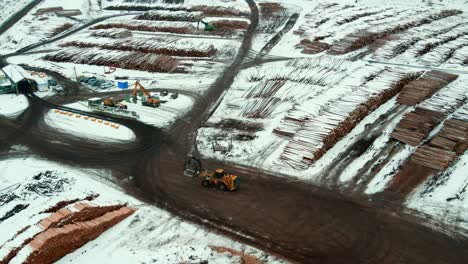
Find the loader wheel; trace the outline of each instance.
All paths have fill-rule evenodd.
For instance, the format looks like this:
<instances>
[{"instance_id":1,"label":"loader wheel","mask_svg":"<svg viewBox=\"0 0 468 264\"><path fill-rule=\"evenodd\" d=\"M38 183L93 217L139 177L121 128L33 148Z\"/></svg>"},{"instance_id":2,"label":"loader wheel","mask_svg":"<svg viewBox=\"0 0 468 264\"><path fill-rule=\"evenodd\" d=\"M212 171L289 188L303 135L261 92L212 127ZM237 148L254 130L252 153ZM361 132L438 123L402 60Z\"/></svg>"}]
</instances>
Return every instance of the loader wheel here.
<instances>
[{"instance_id":1,"label":"loader wheel","mask_svg":"<svg viewBox=\"0 0 468 264\"><path fill-rule=\"evenodd\" d=\"M224 183L220 183L217 185L217 189L221 191L227 191L228 188L227 187Z\"/></svg>"},{"instance_id":2,"label":"loader wheel","mask_svg":"<svg viewBox=\"0 0 468 264\"><path fill-rule=\"evenodd\" d=\"M209 180L204 179L203 181L202 179L201 185L204 187L210 187L211 183Z\"/></svg>"}]
</instances>

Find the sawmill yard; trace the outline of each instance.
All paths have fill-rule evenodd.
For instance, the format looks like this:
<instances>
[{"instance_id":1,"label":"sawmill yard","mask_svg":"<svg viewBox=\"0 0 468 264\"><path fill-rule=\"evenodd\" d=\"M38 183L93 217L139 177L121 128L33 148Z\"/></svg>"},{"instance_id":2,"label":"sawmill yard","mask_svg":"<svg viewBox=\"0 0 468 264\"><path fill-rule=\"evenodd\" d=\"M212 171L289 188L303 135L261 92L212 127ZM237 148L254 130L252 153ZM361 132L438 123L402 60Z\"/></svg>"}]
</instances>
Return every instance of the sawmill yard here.
<instances>
[{"instance_id":1,"label":"sawmill yard","mask_svg":"<svg viewBox=\"0 0 468 264\"><path fill-rule=\"evenodd\" d=\"M189 263L207 261L211 263L240 263L243 256L225 253L222 249L230 249L237 253L244 252L244 257L268 263L282 263L284 262L260 251L207 231L198 226L178 220L165 211L143 203L125 194L113 182L112 176L105 170L85 170L78 168L68 167L56 163L40 160L36 156L25 159L8 159L0 162L0 169L3 173L0 189L8 192L0 195L0 223L2 227L0 231L0 259L6 260L6 263L22 263L26 260L36 263L47 263L49 255L36 255L34 260L32 253L34 249L24 242L54 228L59 220L65 219L64 211L70 214L75 220L68 219L67 222L84 222L88 219L96 221L102 213L96 212L90 209L97 208L106 213L121 210L125 207L138 209L116 227L111 229L100 237L61 259L57 263L88 263L92 262L107 263L174 263L185 262ZM48 250L68 250L63 248L51 246ZM103 231L96 231L86 235L91 237ZM18 173L17 167L29 168ZM17 248L14 255L7 255ZM25 151L20 148L13 152ZM85 209L79 206L84 204Z\"/></svg>"},{"instance_id":2,"label":"sawmill yard","mask_svg":"<svg viewBox=\"0 0 468 264\"><path fill-rule=\"evenodd\" d=\"M453 2L446 5L435 3L431 6L423 5L374 4L369 1L360 1L356 4L321 3L305 5L295 25L271 50L267 57L276 58L289 57L283 61L265 63L254 67L250 64L239 74L213 114L197 133L197 148L203 156L266 170L284 177L292 177L336 190L347 195L368 196L372 199L387 199L386 193L396 193L406 207L429 214L446 223L467 228L468 221L464 196L468 182L462 171L468 171L465 151L467 146L466 113L468 90L468 60L464 5ZM285 7L294 3L289 1Z\"/></svg>"},{"instance_id":3,"label":"sawmill yard","mask_svg":"<svg viewBox=\"0 0 468 264\"><path fill-rule=\"evenodd\" d=\"M468 241L468 3L463 0L419 1L347 0L343 1L271 0L74 0L2 1L0 23L15 18L19 20L0 35L1 69L9 64L26 69L31 76L41 71L58 85L32 94L20 89L24 94L0 94L0 140L0 263L290 263L396 263L397 258L402 263L445 263L444 255L424 255L425 249ZM240 189L230 193L201 188L199 180L183 176L182 163L191 155L216 168L225 168L243 179ZM396 237L407 229L426 236L415 238L413 253L409 244L396 245L392 235L382 239L384 227ZM466 250L451 256L451 263L467 263ZM379 240L375 248L363 249L374 235ZM36 4L22 17L14 13L32 4ZM365 218L370 234L354 219ZM294 228L279 228L294 224L304 228L293 234ZM435 238L430 246L423 244L427 237ZM278 194L278 205L270 198ZM359 238L367 238L359 248Z\"/></svg>"}]
</instances>

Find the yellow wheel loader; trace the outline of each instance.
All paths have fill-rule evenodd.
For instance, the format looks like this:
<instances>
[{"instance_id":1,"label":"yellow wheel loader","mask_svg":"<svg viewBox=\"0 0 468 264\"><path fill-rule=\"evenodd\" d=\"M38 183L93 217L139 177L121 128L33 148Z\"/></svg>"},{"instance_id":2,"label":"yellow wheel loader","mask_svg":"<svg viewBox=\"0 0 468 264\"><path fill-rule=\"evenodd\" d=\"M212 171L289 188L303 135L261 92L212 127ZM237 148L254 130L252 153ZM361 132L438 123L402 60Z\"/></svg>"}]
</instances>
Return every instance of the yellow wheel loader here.
<instances>
[{"instance_id":1,"label":"yellow wheel loader","mask_svg":"<svg viewBox=\"0 0 468 264\"><path fill-rule=\"evenodd\" d=\"M193 158L185 162L184 175L191 177L199 177L203 178L201 182L202 186L207 187L215 187L219 190L224 191L233 191L239 188L240 181L240 177L225 172L224 169L216 169L215 172L211 172L206 169L202 169L200 160Z\"/></svg>"}]
</instances>

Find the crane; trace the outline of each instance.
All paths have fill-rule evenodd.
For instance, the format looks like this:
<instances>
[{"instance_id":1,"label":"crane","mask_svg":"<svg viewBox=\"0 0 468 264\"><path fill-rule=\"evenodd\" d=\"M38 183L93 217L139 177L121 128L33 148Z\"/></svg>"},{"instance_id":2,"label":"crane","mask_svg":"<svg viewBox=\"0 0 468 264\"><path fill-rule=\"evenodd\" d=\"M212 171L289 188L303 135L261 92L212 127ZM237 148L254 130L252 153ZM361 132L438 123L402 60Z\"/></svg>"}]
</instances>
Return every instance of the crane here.
<instances>
[{"instance_id":1,"label":"crane","mask_svg":"<svg viewBox=\"0 0 468 264\"><path fill-rule=\"evenodd\" d=\"M159 99L153 98L150 94L139 82L140 81L136 81L134 85L134 88L132 94L133 99L133 103L137 103L137 93L139 88L143 93L143 94L146 98L146 100L142 100L142 105L155 108L160 106L161 101Z\"/></svg>"},{"instance_id":2,"label":"crane","mask_svg":"<svg viewBox=\"0 0 468 264\"><path fill-rule=\"evenodd\" d=\"M213 31L215 30L215 26L209 23L202 20L199 20L197 24L197 30L199 30L199 27L200 21L203 25L204 23L204 31Z\"/></svg>"}]
</instances>

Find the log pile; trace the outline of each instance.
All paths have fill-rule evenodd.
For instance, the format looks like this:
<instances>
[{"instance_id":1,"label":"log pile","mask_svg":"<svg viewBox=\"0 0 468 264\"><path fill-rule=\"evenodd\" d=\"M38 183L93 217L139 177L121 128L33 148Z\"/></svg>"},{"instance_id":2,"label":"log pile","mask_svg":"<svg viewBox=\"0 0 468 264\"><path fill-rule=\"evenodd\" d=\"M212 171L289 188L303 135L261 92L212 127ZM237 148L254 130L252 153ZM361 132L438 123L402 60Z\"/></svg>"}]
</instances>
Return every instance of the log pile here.
<instances>
[{"instance_id":1,"label":"log pile","mask_svg":"<svg viewBox=\"0 0 468 264\"><path fill-rule=\"evenodd\" d=\"M258 122L252 122L243 120L229 119L223 119L223 120L217 123L212 125L213 127L225 129L230 130L228 129L233 129L240 130L248 132L252 132L252 133L260 131L264 129L263 124ZM210 127L209 123L208 125L207 123L206 127Z\"/></svg>"},{"instance_id":2,"label":"log pile","mask_svg":"<svg viewBox=\"0 0 468 264\"><path fill-rule=\"evenodd\" d=\"M447 43L458 39L467 35L468 35L468 32L463 32L456 34L457 35L448 36L440 40L435 42L431 42L426 44L423 49L422 49L417 52L417 56L422 56L428 53L435 48L439 46L443 45Z\"/></svg>"},{"instance_id":3,"label":"log pile","mask_svg":"<svg viewBox=\"0 0 468 264\"><path fill-rule=\"evenodd\" d=\"M364 17L370 16L380 13L378 12L366 12L362 13L353 15L350 17L345 18L336 22L337 25L341 25L349 23Z\"/></svg>"},{"instance_id":4,"label":"log pile","mask_svg":"<svg viewBox=\"0 0 468 264\"><path fill-rule=\"evenodd\" d=\"M178 66L178 61L169 56L165 55L151 54L139 52L117 51L105 51L95 48L91 49L69 48L56 53L44 56L43 59L55 62L70 62L78 64L86 64L104 66L115 67L124 69L139 70L151 72L174 72Z\"/></svg>"},{"instance_id":5,"label":"log pile","mask_svg":"<svg viewBox=\"0 0 468 264\"><path fill-rule=\"evenodd\" d=\"M214 16L212 17L219 16L248 16L249 14L240 11L234 8L226 7L214 6L201 5L197 6L193 6L190 11L196 11L201 12L206 16Z\"/></svg>"},{"instance_id":6,"label":"log pile","mask_svg":"<svg viewBox=\"0 0 468 264\"><path fill-rule=\"evenodd\" d=\"M412 75L404 77L387 89L379 90L371 90L370 88L376 89L375 84L371 82L333 101L326 104L317 115L307 117L299 130L294 135L280 156L280 160L292 167L299 169L304 169L314 163L320 158L342 138L346 135L363 119L373 111L397 94L408 83L418 77ZM375 78L375 82L380 81Z\"/></svg>"},{"instance_id":7,"label":"log pile","mask_svg":"<svg viewBox=\"0 0 468 264\"><path fill-rule=\"evenodd\" d=\"M219 20L215 21L211 21L210 23L215 27L217 31L226 31L241 30L245 30L249 27L249 23L245 21L233 20Z\"/></svg>"},{"instance_id":8,"label":"log pile","mask_svg":"<svg viewBox=\"0 0 468 264\"><path fill-rule=\"evenodd\" d=\"M242 113L242 116L248 118L266 118L270 116L274 111L281 101L281 99L273 97L269 97L271 98L257 98L249 100Z\"/></svg>"},{"instance_id":9,"label":"log pile","mask_svg":"<svg viewBox=\"0 0 468 264\"><path fill-rule=\"evenodd\" d=\"M246 98L265 98L274 97L280 88L284 86L286 82L285 80L280 80L276 81L266 80L268 81L263 81L256 85L251 89L250 89L241 97Z\"/></svg>"},{"instance_id":10,"label":"log pile","mask_svg":"<svg viewBox=\"0 0 468 264\"><path fill-rule=\"evenodd\" d=\"M463 79L458 79L445 87L440 90L430 98L421 103L420 106L421 107L435 111L441 112L448 116L448 115L452 113L466 102L468 98L467 93L468 82Z\"/></svg>"},{"instance_id":11,"label":"log pile","mask_svg":"<svg viewBox=\"0 0 468 264\"><path fill-rule=\"evenodd\" d=\"M455 75L437 71L431 71L426 74L421 78L410 83L404 87L397 100L399 104L408 105L415 105L419 103L432 96L436 92L449 83L455 80L459 76Z\"/></svg>"},{"instance_id":12,"label":"log pile","mask_svg":"<svg viewBox=\"0 0 468 264\"><path fill-rule=\"evenodd\" d=\"M58 35L73 27L73 24L69 23L64 23L64 24L57 27L53 29L49 37L53 37Z\"/></svg>"},{"instance_id":13,"label":"log pile","mask_svg":"<svg viewBox=\"0 0 468 264\"><path fill-rule=\"evenodd\" d=\"M358 50L372 44L379 39L385 38L391 35L398 34L408 30L408 29L421 26L427 24L432 23L433 21L442 19L448 17L457 15L463 12L459 10L444 10L438 13L432 14L419 20L410 22L396 26L387 30L380 32L370 32L362 31L350 35L333 45L332 49L330 49L330 54L343 54L354 51Z\"/></svg>"},{"instance_id":14,"label":"log pile","mask_svg":"<svg viewBox=\"0 0 468 264\"><path fill-rule=\"evenodd\" d=\"M278 15L279 14L284 12L285 10L281 4L277 3L259 3L261 14L261 18L263 19L276 18Z\"/></svg>"},{"instance_id":15,"label":"log pile","mask_svg":"<svg viewBox=\"0 0 468 264\"><path fill-rule=\"evenodd\" d=\"M240 11L234 8L215 6L200 5L189 8L178 6L162 6L134 5L130 5L119 5L109 6L105 8L105 10L126 11L150 11L154 10L165 11L195 11L202 12L206 16L248 16L249 14Z\"/></svg>"},{"instance_id":16,"label":"log pile","mask_svg":"<svg viewBox=\"0 0 468 264\"><path fill-rule=\"evenodd\" d=\"M327 50L330 49L331 45L327 43L317 40L311 41L307 39L304 39L300 41L301 42L294 47L299 48L303 48L302 53L307 54L317 54Z\"/></svg>"},{"instance_id":17,"label":"log pile","mask_svg":"<svg viewBox=\"0 0 468 264\"><path fill-rule=\"evenodd\" d=\"M170 6L140 5L136 5L122 4L120 5L114 5L105 7L104 10L119 11L145 11L156 10L177 11L187 11L191 10L185 7L177 6Z\"/></svg>"},{"instance_id":18,"label":"log pile","mask_svg":"<svg viewBox=\"0 0 468 264\"><path fill-rule=\"evenodd\" d=\"M135 19L140 20L163 21L179 21L196 22L202 19L203 17L203 13L201 12L179 11L149 11L145 13L137 16L136 15Z\"/></svg>"},{"instance_id":19,"label":"log pile","mask_svg":"<svg viewBox=\"0 0 468 264\"><path fill-rule=\"evenodd\" d=\"M190 34L195 32L196 28L189 23L181 23L177 25L175 24L168 25L155 24L154 22L140 21L131 21L131 24L125 23L124 22L110 23L99 24L91 28L92 30L103 29L108 29L117 28L126 29L134 31L159 32L166 32L180 34Z\"/></svg>"},{"instance_id":20,"label":"log pile","mask_svg":"<svg viewBox=\"0 0 468 264\"><path fill-rule=\"evenodd\" d=\"M428 135L436 125L440 123L445 116L443 113L438 112L418 107L414 111L407 114L405 116L391 134L391 138L395 139L412 146L418 146Z\"/></svg>"},{"instance_id":21,"label":"log pile","mask_svg":"<svg viewBox=\"0 0 468 264\"><path fill-rule=\"evenodd\" d=\"M400 171L395 176L389 189L405 194L409 193L422 182L432 175L435 175L446 169L461 155L468 149L468 122L454 119L450 119L445 122L443 127L439 133L427 143L418 147L407 163L405 163Z\"/></svg>"},{"instance_id":22,"label":"log pile","mask_svg":"<svg viewBox=\"0 0 468 264\"><path fill-rule=\"evenodd\" d=\"M449 166L455 159L457 155L455 152L434 147L427 145L423 145L417 149L415 153L411 156L412 161L423 166L431 168L438 170L443 170L449 167Z\"/></svg>"},{"instance_id":23,"label":"log pile","mask_svg":"<svg viewBox=\"0 0 468 264\"><path fill-rule=\"evenodd\" d=\"M67 254L72 252L92 240L96 238L105 231L115 225L135 212L135 209L127 207L123 207L115 211L109 212L101 216L88 221L68 224L58 228L50 228L36 236L29 244L32 251L24 263L53 263Z\"/></svg>"},{"instance_id":24,"label":"log pile","mask_svg":"<svg viewBox=\"0 0 468 264\"><path fill-rule=\"evenodd\" d=\"M100 30L92 32L90 35L94 37L102 37L116 39L120 39L132 37L132 32L129 30L124 28L120 29L116 29L112 28L109 30Z\"/></svg>"},{"instance_id":25,"label":"log pile","mask_svg":"<svg viewBox=\"0 0 468 264\"><path fill-rule=\"evenodd\" d=\"M146 53L151 53L163 55L183 57L211 57L215 55L216 51L212 45L206 42L202 42L195 44L188 40L167 41L160 38L133 38L130 40L118 40L110 42L100 41L98 39L94 41L73 41L64 43L59 45L61 47L96 48L112 50L137 52Z\"/></svg>"}]
</instances>

